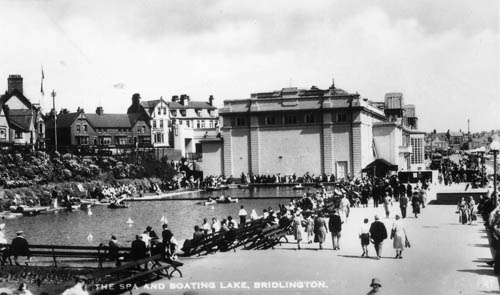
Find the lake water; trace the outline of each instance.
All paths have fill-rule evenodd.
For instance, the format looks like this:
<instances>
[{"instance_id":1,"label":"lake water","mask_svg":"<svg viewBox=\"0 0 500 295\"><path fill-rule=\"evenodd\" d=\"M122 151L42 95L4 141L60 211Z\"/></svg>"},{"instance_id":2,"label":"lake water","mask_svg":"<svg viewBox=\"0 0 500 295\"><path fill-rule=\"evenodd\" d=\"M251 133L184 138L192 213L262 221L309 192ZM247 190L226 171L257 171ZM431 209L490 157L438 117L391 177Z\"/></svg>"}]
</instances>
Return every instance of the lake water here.
<instances>
[{"instance_id":1,"label":"lake water","mask_svg":"<svg viewBox=\"0 0 500 295\"><path fill-rule=\"evenodd\" d=\"M244 205L249 215L254 208L260 216L264 208L272 207L276 211L279 204L287 204L292 197L299 197L302 193L291 188L256 188L249 190L231 189L223 193L234 198L251 197L251 199L240 199L238 203L226 204L218 204L211 206L204 206L203 202L198 200L174 201L151 201L131 202L131 206L126 209L109 209L105 206L96 206L91 209L92 215L83 210L53 212L32 217L24 217L0 221L6 223L5 231L8 241L15 237L15 231L23 230L27 239L30 244L79 245L97 246L102 242L107 243L113 233L124 246L129 246L135 235L143 232L148 225L152 226L158 235L161 235L162 215L168 219L169 228L173 231L175 237L180 241L191 237L194 225L201 225L205 217L210 221L213 216L220 220L230 215L237 220L240 206ZM221 192L198 192L193 197L200 198L217 197ZM134 222L130 227L126 222L130 217ZM88 239L91 234L93 239Z\"/></svg>"}]
</instances>

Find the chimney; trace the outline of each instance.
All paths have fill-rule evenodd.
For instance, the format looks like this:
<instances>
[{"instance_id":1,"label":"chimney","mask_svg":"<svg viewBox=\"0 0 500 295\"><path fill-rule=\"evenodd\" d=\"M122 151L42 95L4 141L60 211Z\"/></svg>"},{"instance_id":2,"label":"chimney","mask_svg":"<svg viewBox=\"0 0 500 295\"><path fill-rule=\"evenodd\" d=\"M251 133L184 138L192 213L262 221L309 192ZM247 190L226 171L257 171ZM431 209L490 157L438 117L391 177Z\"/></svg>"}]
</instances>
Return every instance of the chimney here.
<instances>
[{"instance_id":1,"label":"chimney","mask_svg":"<svg viewBox=\"0 0 500 295\"><path fill-rule=\"evenodd\" d=\"M174 97L173 95L171 101L173 102L177 102L179 98L178 95L174 95Z\"/></svg>"},{"instance_id":2,"label":"chimney","mask_svg":"<svg viewBox=\"0 0 500 295\"><path fill-rule=\"evenodd\" d=\"M213 106L213 102L214 98L213 95L210 95L208 100L208 104L211 106Z\"/></svg>"},{"instance_id":3,"label":"chimney","mask_svg":"<svg viewBox=\"0 0 500 295\"><path fill-rule=\"evenodd\" d=\"M104 115L103 114L103 108L104 107L100 106L96 108L96 114L100 116Z\"/></svg>"},{"instance_id":4,"label":"chimney","mask_svg":"<svg viewBox=\"0 0 500 295\"><path fill-rule=\"evenodd\" d=\"M8 92L10 93L15 89L16 89L20 92L23 93L23 79L21 75L9 75L8 80Z\"/></svg>"},{"instance_id":5,"label":"chimney","mask_svg":"<svg viewBox=\"0 0 500 295\"><path fill-rule=\"evenodd\" d=\"M185 94L182 94L180 97L180 104L181 104L185 106L187 106L189 103L189 96Z\"/></svg>"}]
</instances>

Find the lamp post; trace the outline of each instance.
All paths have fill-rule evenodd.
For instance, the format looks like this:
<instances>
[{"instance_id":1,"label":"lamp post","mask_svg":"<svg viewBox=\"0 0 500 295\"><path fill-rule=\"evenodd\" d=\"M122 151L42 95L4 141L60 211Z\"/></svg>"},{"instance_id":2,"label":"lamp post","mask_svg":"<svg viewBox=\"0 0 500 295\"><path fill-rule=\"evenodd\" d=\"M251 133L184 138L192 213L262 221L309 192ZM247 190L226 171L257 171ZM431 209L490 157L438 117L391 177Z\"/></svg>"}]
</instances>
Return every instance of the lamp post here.
<instances>
[{"instance_id":1,"label":"lamp post","mask_svg":"<svg viewBox=\"0 0 500 295\"><path fill-rule=\"evenodd\" d=\"M497 156L500 150L500 143L497 141L493 141L490 145L490 150L493 154L494 175L493 184L494 182L493 194L495 199L494 200L496 206L498 205L497 190Z\"/></svg>"}]
</instances>

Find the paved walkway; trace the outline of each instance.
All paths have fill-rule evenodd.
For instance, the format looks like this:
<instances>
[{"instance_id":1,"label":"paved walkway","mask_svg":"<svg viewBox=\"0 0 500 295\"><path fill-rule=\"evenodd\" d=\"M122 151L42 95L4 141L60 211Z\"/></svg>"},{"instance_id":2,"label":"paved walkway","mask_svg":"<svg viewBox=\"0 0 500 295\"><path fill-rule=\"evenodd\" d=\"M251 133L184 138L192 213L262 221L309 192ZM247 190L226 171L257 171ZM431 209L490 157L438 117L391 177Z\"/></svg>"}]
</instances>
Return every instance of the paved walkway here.
<instances>
[{"instance_id":1,"label":"paved walkway","mask_svg":"<svg viewBox=\"0 0 500 295\"><path fill-rule=\"evenodd\" d=\"M472 225L459 225L455 206L441 205L427 205L417 220L411 216L404 220L412 247L403 252L403 259L394 259L395 252L392 248L392 240L386 240L381 260L360 257L362 252L358 237L358 230L364 217L368 217L372 223L375 212L385 217L383 208L356 208L351 211L351 215L342 232L341 251L332 251L330 236L324 250L317 250L317 244L303 244L303 250L295 250L296 244L289 243L278 246L275 250L251 251L241 250L185 260L186 264L183 268L184 277L158 281L139 290L134 290L133 294L144 292L155 294L181 294L190 288L197 289L197 294L366 294L370 289L369 285L372 277L379 277L382 282L384 294L500 294L498 278L493 275L493 270L483 262L492 258L485 229L480 222ZM308 288L274 288L272 284L298 281L308 284ZM394 215L400 211L396 202L390 219L381 218L390 232ZM255 289L258 282L269 282L267 288ZM374 249L370 245L370 254L374 255ZM235 287L244 287L243 282L248 288L239 289ZM185 287L182 291L173 288Z\"/></svg>"}]
</instances>

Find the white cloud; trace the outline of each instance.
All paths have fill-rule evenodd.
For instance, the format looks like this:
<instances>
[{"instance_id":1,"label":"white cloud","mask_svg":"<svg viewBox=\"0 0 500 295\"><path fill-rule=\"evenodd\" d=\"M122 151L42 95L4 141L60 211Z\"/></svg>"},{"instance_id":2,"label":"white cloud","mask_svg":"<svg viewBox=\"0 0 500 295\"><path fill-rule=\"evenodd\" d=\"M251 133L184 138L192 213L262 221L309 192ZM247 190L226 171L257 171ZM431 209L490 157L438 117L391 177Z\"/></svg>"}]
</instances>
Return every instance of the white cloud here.
<instances>
[{"instance_id":1,"label":"white cloud","mask_svg":"<svg viewBox=\"0 0 500 295\"><path fill-rule=\"evenodd\" d=\"M80 105L92 112L98 104L102 104L106 112L121 112L126 109L134 92L140 92L143 98L151 99L185 93L196 99L203 100L213 93L218 103L225 99L247 98L253 92L272 90L288 86L291 80L294 86L309 87L313 85L328 87L334 75L337 86L373 99L382 99L385 92L403 91L407 102L416 104L422 129L464 129L467 115L474 130L500 128L498 78L498 3L488 0L480 5L468 0L457 0L452 8L447 1L438 0L404 1L341 1L281 1L265 2L224 0L214 1L168 1L146 0L142 1L69 1L5 1L0 4L4 16L0 20L0 33L9 44L0 48L0 86L9 74L18 73L25 77L25 88L30 97L39 98L40 66L44 64L46 92L53 88L58 91L58 105L74 110ZM118 82L127 86L123 90L112 86Z\"/></svg>"}]
</instances>

